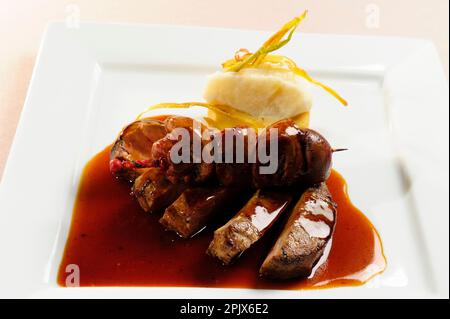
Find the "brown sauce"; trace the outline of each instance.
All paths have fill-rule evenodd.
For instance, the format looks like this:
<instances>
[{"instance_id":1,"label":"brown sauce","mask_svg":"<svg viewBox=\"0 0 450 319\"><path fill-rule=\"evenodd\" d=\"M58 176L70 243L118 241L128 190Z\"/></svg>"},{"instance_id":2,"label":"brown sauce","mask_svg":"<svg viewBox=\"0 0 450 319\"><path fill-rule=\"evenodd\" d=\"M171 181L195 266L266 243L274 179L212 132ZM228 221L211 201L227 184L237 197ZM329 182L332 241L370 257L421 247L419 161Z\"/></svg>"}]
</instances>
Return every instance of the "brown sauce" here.
<instances>
[{"instance_id":1,"label":"brown sauce","mask_svg":"<svg viewBox=\"0 0 450 319\"><path fill-rule=\"evenodd\" d=\"M130 186L114 180L109 171L109 146L89 161L83 172L74 208L72 222L57 279L59 285L66 286L66 265L77 264L80 270L80 286L168 286L303 289L360 285L384 270L386 263L379 236L371 223L351 202L348 196L346 183L341 175L333 171L327 183L334 200L338 205L337 222L330 249L310 278L283 282L266 281L258 276L259 267L274 241L277 229L270 231L253 247L231 266L222 266L204 253L212 238L213 227L207 228L193 238L187 240L179 238L174 233L165 231L158 221L160 214L145 214L130 194Z\"/></svg>"}]
</instances>

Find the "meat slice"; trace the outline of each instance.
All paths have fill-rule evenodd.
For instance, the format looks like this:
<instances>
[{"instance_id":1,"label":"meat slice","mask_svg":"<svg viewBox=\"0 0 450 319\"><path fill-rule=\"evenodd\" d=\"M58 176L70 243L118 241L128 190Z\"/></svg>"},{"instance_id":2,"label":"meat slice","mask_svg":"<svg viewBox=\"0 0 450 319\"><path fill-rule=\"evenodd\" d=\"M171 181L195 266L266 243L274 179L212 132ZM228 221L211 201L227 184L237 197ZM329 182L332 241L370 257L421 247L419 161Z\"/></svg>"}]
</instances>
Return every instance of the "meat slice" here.
<instances>
[{"instance_id":1,"label":"meat slice","mask_svg":"<svg viewBox=\"0 0 450 319\"><path fill-rule=\"evenodd\" d=\"M133 122L124 128L112 146L110 153L110 168L111 172L115 177L129 181L133 181L146 170L142 168L151 162L151 150L153 143L162 138L166 135L166 129L162 121L150 119L144 119Z\"/></svg>"},{"instance_id":2,"label":"meat slice","mask_svg":"<svg viewBox=\"0 0 450 319\"><path fill-rule=\"evenodd\" d=\"M138 202L144 211L152 213L163 210L179 197L178 196L188 187L182 183L172 184L166 177L164 171L159 168L151 167L153 168L147 168L145 172L135 180L132 191Z\"/></svg>"},{"instance_id":3,"label":"meat slice","mask_svg":"<svg viewBox=\"0 0 450 319\"><path fill-rule=\"evenodd\" d=\"M314 266L322 255L326 246L332 235L336 219L336 205L333 201L326 184L322 182L319 186L310 188L304 192L294 208L278 239L261 266L260 273L262 276L276 279L288 279L298 277L305 277L310 275Z\"/></svg>"},{"instance_id":4,"label":"meat slice","mask_svg":"<svg viewBox=\"0 0 450 319\"><path fill-rule=\"evenodd\" d=\"M229 222L214 232L214 237L208 248L207 253L212 256L217 258L225 264L229 264L262 237L286 208L289 204L292 198L290 193L279 191L258 190L250 200L245 205Z\"/></svg>"},{"instance_id":5,"label":"meat slice","mask_svg":"<svg viewBox=\"0 0 450 319\"><path fill-rule=\"evenodd\" d=\"M174 231L182 237L187 238L191 237L204 228L209 221L214 217L224 212L225 206L235 199L238 194L237 189L233 188L219 187L201 187L189 188L182 193L179 198L169 206L160 220L161 224L168 229Z\"/></svg>"}]
</instances>

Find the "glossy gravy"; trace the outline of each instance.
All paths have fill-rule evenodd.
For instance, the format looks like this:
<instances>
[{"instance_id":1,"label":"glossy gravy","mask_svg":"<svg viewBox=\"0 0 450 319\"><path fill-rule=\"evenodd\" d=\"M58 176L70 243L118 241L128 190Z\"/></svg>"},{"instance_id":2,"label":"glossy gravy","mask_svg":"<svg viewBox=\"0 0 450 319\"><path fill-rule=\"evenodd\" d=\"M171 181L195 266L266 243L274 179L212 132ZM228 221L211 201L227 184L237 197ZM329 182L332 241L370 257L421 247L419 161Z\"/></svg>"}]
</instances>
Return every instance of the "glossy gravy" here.
<instances>
[{"instance_id":1,"label":"glossy gravy","mask_svg":"<svg viewBox=\"0 0 450 319\"><path fill-rule=\"evenodd\" d=\"M280 225L270 230L257 244L246 252L232 266L222 266L204 253L212 238L213 227L208 227L193 238L187 240L179 238L174 233L165 231L158 221L160 214L151 215L144 213L130 194L130 185L116 181L109 172L109 146L88 162L83 172L74 208L71 226L57 278L58 285L66 286L66 279L70 272L66 272L66 265L75 264L80 268L80 286L169 286L267 288L280 289L304 289L360 285L384 270L386 263L378 233L370 222L349 200L345 179L334 170L326 183L338 207L336 227L330 245L310 278L284 282L268 281L258 277L259 267L274 241ZM230 218L236 212L230 211Z\"/></svg>"}]
</instances>

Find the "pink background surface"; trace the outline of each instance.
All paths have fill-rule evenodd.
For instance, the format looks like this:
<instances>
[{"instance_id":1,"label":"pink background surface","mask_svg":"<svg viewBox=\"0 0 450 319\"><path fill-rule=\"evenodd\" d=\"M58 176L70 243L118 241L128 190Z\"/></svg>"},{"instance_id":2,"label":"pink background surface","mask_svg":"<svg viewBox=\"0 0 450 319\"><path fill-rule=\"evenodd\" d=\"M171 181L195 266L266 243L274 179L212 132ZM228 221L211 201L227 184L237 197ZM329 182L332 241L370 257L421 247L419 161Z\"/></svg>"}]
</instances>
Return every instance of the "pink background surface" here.
<instances>
[{"instance_id":1,"label":"pink background surface","mask_svg":"<svg viewBox=\"0 0 450 319\"><path fill-rule=\"evenodd\" d=\"M447 76L449 63L449 0L271 0L127 0L76 0L72 1L54 0L0 0L0 179L15 131L25 97L40 41L46 25L49 21L64 20L73 11L74 5L78 8L81 22L88 21L171 24L255 29L264 30L275 30L285 22L305 9L309 9L309 17L301 26L302 32L375 35L390 35L425 38L433 41L438 48ZM379 12L379 24L372 24L375 11Z\"/></svg>"}]
</instances>

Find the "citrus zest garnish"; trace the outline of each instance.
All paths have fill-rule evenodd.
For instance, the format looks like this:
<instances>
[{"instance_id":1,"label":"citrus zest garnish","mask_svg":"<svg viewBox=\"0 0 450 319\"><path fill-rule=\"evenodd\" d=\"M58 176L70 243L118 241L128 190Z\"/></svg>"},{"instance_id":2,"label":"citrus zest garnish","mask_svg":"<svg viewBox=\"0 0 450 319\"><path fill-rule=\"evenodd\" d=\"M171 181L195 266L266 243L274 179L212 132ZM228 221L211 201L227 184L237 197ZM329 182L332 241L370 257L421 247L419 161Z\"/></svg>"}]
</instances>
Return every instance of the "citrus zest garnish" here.
<instances>
[{"instance_id":1,"label":"citrus zest garnish","mask_svg":"<svg viewBox=\"0 0 450 319\"><path fill-rule=\"evenodd\" d=\"M265 127L264 123L247 113L238 110L231 107L201 102L187 102L183 103L160 103L149 107L144 111L137 116L136 120L140 119L148 112L152 110L164 108L189 108L194 106L198 106L203 107L216 112L221 113L228 117L232 118L242 123L251 127Z\"/></svg>"},{"instance_id":2,"label":"citrus zest garnish","mask_svg":"<svg viewBox=\"0 0 450 319\"><path fill-rule=\"evenodd\" d=\"M238 72L245 68L256 68L262 63L266 62L284 65L297 75L302 77L311 83L320 87L325 90L346 106L348 105L347 101L343 98L335 91L328 86L314 79L303 69L297 66L293 60L287 57L278 55L270 55L268 54L279 49L287 44L291 39L293 34L301 22L307 15L307 11L304 11L301 15L286 23L279 31L274 34L255 52L251 53L246 49L241 49L237 51L234 58L226 61L222 65L225 72ZM286 38L284 40L285 34L288 34Z\"/></svg>"},{"instance_id":3,"label":"citrus zest garnish","mask_svg":"<svg viewBox=\"0 0 450 319\"><path fill-rule=\"evenodd\" d=\"M346 106L348 105L347 101L343 98L334 90L330 87L314 79L303 69L297 66L297 64L291 59L285 56L277 55L269 55L265 57L265 62L277 63L280 64L285 65L295 74L304 78L308 81L322 88L337 99L341 103Z\"/></svg>"}]
</instances>

